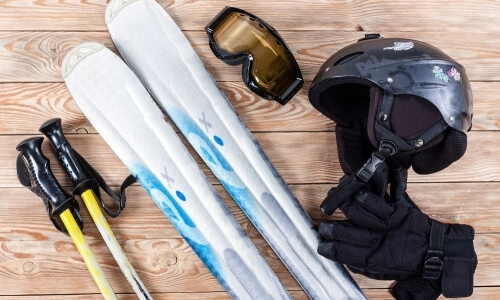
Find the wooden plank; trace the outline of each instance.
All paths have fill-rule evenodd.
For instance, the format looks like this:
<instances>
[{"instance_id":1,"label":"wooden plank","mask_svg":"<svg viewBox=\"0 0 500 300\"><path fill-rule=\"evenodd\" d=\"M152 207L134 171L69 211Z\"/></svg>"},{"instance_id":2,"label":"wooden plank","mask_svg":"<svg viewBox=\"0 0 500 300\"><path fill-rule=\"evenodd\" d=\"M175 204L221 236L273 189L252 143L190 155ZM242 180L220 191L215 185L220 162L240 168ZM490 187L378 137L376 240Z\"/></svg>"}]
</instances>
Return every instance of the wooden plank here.
<instances>
[{"instance_id":1,"label":"wooden plank","mask_svg":"<svg viewBox=\"0 0 500 300\"><path fill-rule=\"evenodd\" d=\"M343 174L338 160L334 132L264 132L255 134L256 139L278 171L288 184L311 183L336 183ZM468 133L468 150L464 157L441 172L424 176L411 173L409 180L413 182L435 182L500 181L500 162L497 158L500 138L500 132L477 131ZM128 174L127 170L98 134L77 134L67 136L73 147L83 155L112 185L119 185ZM0 161L6 162L0 165L0 187L19 187L16 175L14 162L18 153L14 150L17 144L28 136L11 135L3 136L0 145ZM69 182L54 158L53 165L55 175L64 185L68 186ZM212 182L216 182L213 176L191 148L191 152L207 176ZM43 151L49 158L53 156L49 143L43 143Z\"/></svg>"},{"instance_id":2,"label":"wooden plank","mask_svg":"<svg viewBox=\"0 0 500 300\"><path fill-rule=\"evenodd\" d=\"M0 108L0 134L39 134L38 129L41 124L50 118L59 117L63 120L63 128L66 133L96 133L96 131L83 115L63 83L2 83L0 87ZM308 100L307 93L307 87L302 89L291 102L284 106L272 101L263 100L250 92L243 83L235 82L220 82L220 86L229 99L244 122L252 132L269 131L333 131L334 123L312 107ZM500 90L500 82L473 82L472 87L474 95L474 110L473 130L500 130L500 101L496 91Z\"/></svg>"},{"instance_id":3,"label":"wooden plank","mask_svg":"<svg viewBox=\"0 0 500 300\"><path fill-rule=\"evenodd\" d=\"M20 242L1 242L0 265L3 270L0 274L3 295L44 294L98 293L97 288L84 263L70 238L56 241ZM122 243L124 251L140 277L150 292L189 292L222 291L222 288L184 241L180 239L166 239L164 240L128 240ZM102 241L89 242L90 246L115 292L122 293L128 293L132 292L120 270ZM77 283L63 284L68 276L79 279ZM21 288L19 282L23 283Z\"/></svg>"},{"instance_id":4,"label":"wooden plank","mask_svg":"<svg viewBox=\"0 0 500 300\"><path fill-rule=\"evenodd\" d=\"M66 53L81 43L91 41L100 42L111 48L111 42L108 33L79 33L35 32L0 32L0 61L3 70L0 74L0 82L62 82L62 78L60 74L60 65Z\"/></svg>"},{"instance_id":5,"label":"wooden plank","mask_svg":"<svg viewBox=\"0 0 500 300\"><path fill-rule=\"evenodd\" d=\"M68 133L96 133L96 131L84 116L71 96L64 83L5 83L0 85L0 108L0 134L39 134L38 129L42 123L51 118L58 117L62 118L64 131ZM307 98L307 93L305 89L301 90L293 102L283 106L276 102L264 100L253 94L241 82L221 82L220 86L251 131L308 131L333 130L333 123L312 107Z\"/></svg>"},{"instance_id":6,"label":"wooden plank","mask_svg":"<svg viewBox=\"0 0 500 300\"><path fill-rule=\"evenodd\" d=\"M0 242L0 266L3 271L0 275L2 282L2 295L7 295L97 293L97 288L71 240L68 238L63 240L51 241L8 241ZM148 240L128 240L121 242L123 248L129 259L150 292L154 293L222 291L222 288L184 241L180 239L150 239ZM474 278L475 285L484 287L500 285L500 278L491 275L500 267L500 251L493 245L499 245L500 234L478 234L475 239L475 247L479 262ZM111 284L117 293L128 293L132 292L116 264L102 241L91 241L90 245ZM256 245L287 289L300 290L299 286L263 240L253 239ZM355 281L363 288L389 288L394 281L377 281L354 273ZM79 279L78 284L60 284L69 276ZM18 282L24 282L20 287Z\"/></svg>"},{"instance_id":7,"label":"wooden plank","mask_svg":"<svg viewBox=\"0 0 500 300\"><path fill-rule=\"evenodd\" d=\"M473 132L468 135L469 145L465 157L444 171L428 176L410 174L408 193L421 208L432 217L446 223L466 223L474 226L476 233L475 245L479 258L474 295L468 299L500 299L500 280L497 275L500 264L500 228L498 200L500 168L497 152L500 123L500 100L496 92L500 87L500 30L498 26L500 2L495 0L401 2L396 5L389 0L344 1L336 0L275 2L263 0L233 0L229 5L246 9L267 21L280 32L294 53L303 72L306 85L287 106L262 100L248 91L241 82L241 68L229 66L216 59L209 49L203 28L228 1L158 0L179 25L219 84L308 213L316 223L330 219L319 211L318 207L329 189L336 184L342 173L339 165L332 122L311 107L307 98L307 90L319 67L334 52L362 37L365 32L381 32L384 37L406 37L424 41L438 47L464 65L471 80L474 97ZM104 11L109 0L37 0L0 1L0 152L0 299L102 299L71 240L52 228L40 199L19 184L15 174L15 145L28 136L37 135L40 124L51 117L62 117L65 131L73 144L116 187L128 172L82 114L60 78L60 65L65 54L81 42L98 41L115 51L104 22ZM129 188L127 208L119 218L107 219L139 274L156 299L230 299L139 185ZM218 184L216 188L232 212L296 299L308 299L296 282L222 187ZM84 232L121 299L136 299L83 207L82 212L86 225ZM377 281L354 275L369 299L390 299L391 281ZM57 176L68 190L70 183L57 162L49 146L46 142L43 150L51 160ZM195 155L211 182L219 183ZM331 219L340 219L344 216L337 211Z\"/></svg>"},{"instance_id":8,"label":"wooden plank","mask_svg":"<svg viewBox=\"0 0 500 300\"><path fill-rule=\"evenodd\" d=\"M447 183L437 184L409 183L408 193L419 207L431 217L445 223L461 223L468 224L474 227L477 234L486 233L500 233L500 209L498 205L497 191L498 183L467 183L451 184ZM28 190L23 188L0 188L0 223L0 241L48 241L61 239L62 234L54 228L47 215L41 200ZM118 240L143 239L182 238L177 231L149 197L137 184L127 190L127 203L126 208L118 218L107 218ZM291 190L314 222L318 223L331 219L343 219L342 212L337 212L330 218L319 211L319 206L332 185L322 184L315 185L308 184L304 185L292 185ZM260 238L259 233L222 187L217 184L216 189L221 196L232 213L251 238ZM85 223L84 233L89 240L100 240L101 236L90 218L82 202L80 200L81 212Z\"/></svg>"},{"instance_id":9,"label":"wooden plank","mask_svg":"<svg viewBox=\"0 0 500 300\"><path fill-rule=\"evenodd\" d=\"M196 293L155 293L151 296L158 300L176 300L180 299L189 300L195 300L204 299L209 300L230 299L229 295L224 292L208 292ZM500 290L496 287L475 287L474 292L472 296L464 299L472 300L497 299L500 297ZM101 300L103 296L95 294L81 294L79 295L44 295L44 300L77 300L81 299L94 300ZM363 291L369 300L386 300L392 297L389 289L369 289L363 289ZM0 296L0 299L5 300L30 300L39 299L39 296ZM297 300L304 299L310 299L301 291L289 291L292 298ZM133 300L137 299L136 295L128 294L119 294L118 297L122 300ZM438 299L447 299L442 296Z\"/></svg>"},{"instance_id":10,"label":"wooden plank","mask_svg":"<svg viewBox=\"0 0 500 300\"><path fill-rule=\"evenodd\" d=\"M390 1L379 0L361 1L349 1L329 0L313 2L305 0L291 1L284 6L283 3L260 0L244 1L231 1L231 6L243 8L255 14L268 22L278 30L313 30L362 31L426 31L452 32L461 34L465 31L484 30L499 32L494 21L500 8L500 4L494 0L457 2L452 0L440 1L420 1L417 6L412 2L394 4ZM74 0L66 1L37 1L17 0L15 1L3 1L0 7L0 29L11 30L84 31L106 30L104 14L107 0L81 1ZM200 30L228 3L222 0L212 1L208 5L201 1L184 1L160 0L159 2L169 13L183 30Z\"/></svg>"},{"instance_id":11,"label":"wooden plank","mask_svg":"<svg viewBox=\"0 0 500 300\"><path fill-rule=\"evenodd\" d=\"M62 82L60 71L60 64L66 53L82 42L95 41L103 43L114 51L109 34L105 32L0 32L0 60L3 70L0 74L0 82ZM434 31L420 31L404 33L398 32L384 32L384 37L401 37L418 39L436 46L465 66L469 79L473 81L500 81L500 75L500 50L497 46L500 42L500 34L493 35L489 32L462 32L459 40L453 35L446 35L438 34ZM365 35L357 32L317 31L286 31L281 33L294 53L304 76L305 82L311 82L322 64L334 53L343 47L355 42ZM185 32L187 37L213 76L218 81L241 81L241 67L229 66L216 58L208 47L206 34L200 30L192 32Z\"/></svg>"}]
</instances>

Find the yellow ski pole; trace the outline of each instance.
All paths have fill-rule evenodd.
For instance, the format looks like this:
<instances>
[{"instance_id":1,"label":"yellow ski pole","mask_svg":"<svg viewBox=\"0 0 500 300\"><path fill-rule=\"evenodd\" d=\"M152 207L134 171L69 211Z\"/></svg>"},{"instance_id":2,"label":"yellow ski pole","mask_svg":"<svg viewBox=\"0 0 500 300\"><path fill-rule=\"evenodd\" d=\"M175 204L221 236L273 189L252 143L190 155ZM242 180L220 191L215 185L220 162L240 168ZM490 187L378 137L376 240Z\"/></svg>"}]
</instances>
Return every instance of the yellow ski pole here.
<instances>
[{"instance_id":1,"label":"yellow ski pole","mask_svg":"<svg viewBox=\"0 0 500 300\"><path fill-rule=\"evenodd\" d=\"M81 231L83 223L78 211L78 205L73 196L68 195L64 192L52 173L48 159L41 152L42 137L25 139L16 148L20 153L17 159L17 171L18 177L21 183L32 191L43 200L51 220L57 229L70 235L100 291L106 300L118 299L117 298ZM61 226L61 221L65 227Z\"/></svg>"},{"instance_id":2,"label":"yellow ski pole","mask_svg":"<svg viewBox=\"0 0 500 300\"><path fill-rule=\"evenodd\" d=\"M58 158L66 171L70 177L74 187L73 194L81 197L85 204L93 220L116 261L131 286L140 300L148 300L152 298L145 286L132 266L123 251L115 237L98 204L98 198L93 191L93 188L98 186L96 181L88 176L84 170L90 171L82 168L81 163L82 158L75 152L65 137L62 130L61 123L61 119L55 118L47 121L40 127L40 131L48 137L55 149ZM123 196L122 201L116 200L120 202L117 212L111 212L108 208L103 205L103 207L110 216L115 217L120 213L125 204ZM97 172L93 170L93 175L98 176Z\"/></svg>"}]
</instances>

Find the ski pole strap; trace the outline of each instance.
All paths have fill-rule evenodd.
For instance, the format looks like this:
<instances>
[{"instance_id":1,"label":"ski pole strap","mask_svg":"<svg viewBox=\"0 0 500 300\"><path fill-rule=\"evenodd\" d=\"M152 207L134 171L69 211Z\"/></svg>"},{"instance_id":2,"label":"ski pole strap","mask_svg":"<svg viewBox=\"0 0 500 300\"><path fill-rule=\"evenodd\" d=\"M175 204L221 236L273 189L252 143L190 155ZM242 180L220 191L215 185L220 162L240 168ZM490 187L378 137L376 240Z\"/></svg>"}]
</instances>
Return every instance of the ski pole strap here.
<instances>
[{"instance_id":1,"label":"ski pole strap","mask_svg":"<svg viewBox=\"0 0 500 300\"><path fill-rule=\"evenodd\" d=\"M430 234L429 247L425 258L423 278L430 279L437 279L441 276L441 272L443 268L443 260L444 238L445 231L446 227L441 223L435 220L431 220L431 230Z\"/></svg>"},{"instance_id":2,"label":"ski pole strap","mask_svg":"<svg viewBox=\"0 0 500 300\"><path fill-rule=\"evenodd\" d=\"M73 152L78 162L82 168L85 174L89 178L91 178L94 183L92 189L99 201L101 205L104 210L109 216L114 218L118 216L125 207L126 202L126 198L125 189L137 181L133 175L127 176L121 185L119 195L115 193L98 172L80 155L77 151L73 149ZM99 187L100 188L103 189L118 205L115 211L112 210L106 205L102 199Z\"/></svg>"}]
</instances>

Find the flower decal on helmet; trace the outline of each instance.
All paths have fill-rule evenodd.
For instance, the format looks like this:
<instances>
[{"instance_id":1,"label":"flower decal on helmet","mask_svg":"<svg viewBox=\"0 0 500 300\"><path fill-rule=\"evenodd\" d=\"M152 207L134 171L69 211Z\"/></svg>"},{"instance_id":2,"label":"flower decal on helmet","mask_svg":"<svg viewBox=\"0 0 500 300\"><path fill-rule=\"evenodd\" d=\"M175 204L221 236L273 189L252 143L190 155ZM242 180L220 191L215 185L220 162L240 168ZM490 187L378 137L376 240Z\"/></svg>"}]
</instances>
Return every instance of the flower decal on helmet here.
<instances>
[{"instance_id":1,"label":"flower decal on helmet","mask_svg":"<svg viewBox=\"0 0 500 300\"><path fill-rule=\"evenodd\" d=\"M433 70L434 75L436 78L441 80L447 83L449 82L449 78L447 74L445 74L442 68L438 66L434 66Z\"/></svg>"},{"instance_id":2,"label":"flower decal on helmet","mask_svg":"<svg viewBox=\"0 0 500 300\"><path fill-rule=\"evenodd\" d=\"M447 70L446 75L447 73L448 77L452 78L456 81L461 81L461 76L457 69L453 67L451 69Z\"/></svg>"},{"instance_id":3,"label":"flower decal on helmet","mask_svg":"<svg viewBox=\"0 0 500 300\"><path fill-rule=\"evenodd\" d=\"M444 72L442 68L438 66L434 66L433 71L435 77L445 82L446 83L448 83L450 79L454 79L456 81L461 81L461 77L460 73L457 69L453 67Z\"/></svg>"}]
</instances>

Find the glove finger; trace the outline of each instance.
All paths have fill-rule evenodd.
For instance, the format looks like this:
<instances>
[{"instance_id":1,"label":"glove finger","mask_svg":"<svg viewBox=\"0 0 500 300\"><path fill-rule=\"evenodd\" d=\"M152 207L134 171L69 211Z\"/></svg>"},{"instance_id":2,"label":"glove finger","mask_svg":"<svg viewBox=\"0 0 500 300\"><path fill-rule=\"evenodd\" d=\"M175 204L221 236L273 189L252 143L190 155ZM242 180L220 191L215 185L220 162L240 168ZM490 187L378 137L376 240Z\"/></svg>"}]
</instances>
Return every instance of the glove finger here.
<instances>
[{"instance_id":1,"label":"glove finger","mask_svg":"<svg viewBox=\"0 0 500 300\"><path fill-rule=\"evenodd\" d=\"M366 267L366 260L372 248L359 246L339 241L328 240L330 241L320 242L317 250L319 254L329 259L340 262L344 264L360 267Z\"/></svg>"},{"instance_id":2,"label":"glove finger","mask_svg":"<svg viewBox=\"0 0 500 300\"><path fill-rule=\"evenodd\" d=\"M351 175L344 175L340 180L338 186L330 190L320 206L321 211L327 215L331 215L335 210L343 205L350 200L349 197L362 186L362 183L357 181L354 175L350 174Z\"/></svg>"},{"instance_id":3,"label":"glove finger","mask_svg":"<svg viewBox=\"0 0 500 300\"><path fill-rule=\"evenodd\" d=\"M362 227L366 227L375 230L384 230L391 229L398 225L407 215L410 211L410 207L399 207L399 206L389 202L366 189L362 189L353 196L351 201L342 207L342 210L346 216L354 223Z\"/></svg>"},{"instance_id":4,"label":"glove finger","mask_svg":"<svg viewBox=\"0 0 500 300\"><path fill-rule=\"evenodd\" d=\"M320 224L318 231L321 237L325 240L342 242L347 243L353 245L365 247L371 247L376 239L379 237L379 233L363 228L357 226L349 221L331 221Z\"/></svg>"},{"instance_id":5,"label":"glove finger","mask_svg":"<svg viewBox=\"0 0 500 300\"><path fill-rule=\"evenodd\" d=\"M436 299L440 296L441 292L441 284L440 280L432 279L425 279L421 277L414 277L406 279L397 281L396 285L392 288L392 293L395 299L400 300L416 300L421 299L432 300Z\"/></svg>"}]
</instances>

